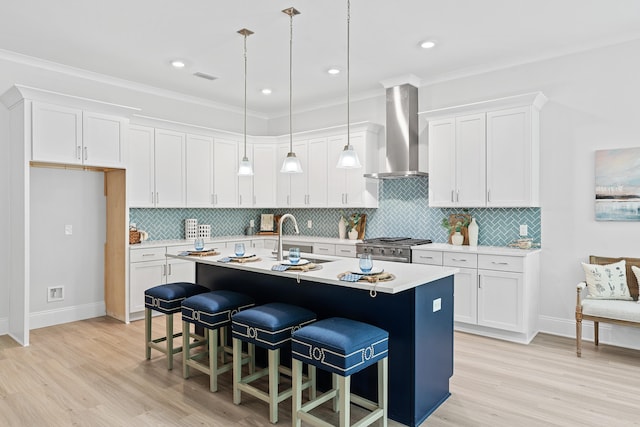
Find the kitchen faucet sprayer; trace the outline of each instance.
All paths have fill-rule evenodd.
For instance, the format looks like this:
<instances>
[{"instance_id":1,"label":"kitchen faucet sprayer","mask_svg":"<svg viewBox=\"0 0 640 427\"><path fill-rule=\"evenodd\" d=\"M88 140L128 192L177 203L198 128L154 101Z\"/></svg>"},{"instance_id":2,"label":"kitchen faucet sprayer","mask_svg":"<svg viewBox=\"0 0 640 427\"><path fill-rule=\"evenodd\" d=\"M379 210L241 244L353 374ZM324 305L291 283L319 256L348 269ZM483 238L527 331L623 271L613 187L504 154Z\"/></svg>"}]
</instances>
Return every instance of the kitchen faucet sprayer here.
<instances>
[{"instance_id":1,"label":"kitchen faucet sprayer","mask_svg":"<svg viewBox=\"0 0 640 427\"><path fill-rule=\"evenodd\" d=\"M281 216L279 220L278 229L278 244L277 261L283 261L282 237L283 227L283 223L285 219L290 218L293 222L295 234L299 234L299 230L297 222L295 218L292 214L288 213Z\"/></svg>"}]
</instances>

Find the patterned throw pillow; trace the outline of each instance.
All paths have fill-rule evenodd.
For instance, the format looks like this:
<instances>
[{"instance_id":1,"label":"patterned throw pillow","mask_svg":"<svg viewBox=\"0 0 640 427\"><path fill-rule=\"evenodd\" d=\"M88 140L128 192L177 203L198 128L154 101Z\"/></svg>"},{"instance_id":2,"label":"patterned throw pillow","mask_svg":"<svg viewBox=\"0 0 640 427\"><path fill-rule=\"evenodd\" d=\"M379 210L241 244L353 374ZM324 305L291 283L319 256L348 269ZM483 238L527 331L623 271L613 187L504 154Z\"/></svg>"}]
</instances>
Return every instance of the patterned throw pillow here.
<instances>
[{"instance_id":1,"label":"patterned throw pillow","mask_svg":"<svg viewBox=\"0 0 640 427\"><path fill-rule=\"evenodd\" d=\"M640 267L635 266L631 266L631 268L635 276L638 283L639 285L640 283ZM637 302L639 305L640 303L640 297Z\"/></svg>"},{"instance_id":2,"label":"patterned throw pillow","mask_svg":"<svg viewBox=\"0 0 640 427\"><path fill-rule=\"evenodd\" d=\"M588 291L588 298L599 299L607 299L632 300L627 284L626 275L626 263L624 259L618 262L606 265L601 265L581 263L585 272Z\"/></svg>"}]
</instances>

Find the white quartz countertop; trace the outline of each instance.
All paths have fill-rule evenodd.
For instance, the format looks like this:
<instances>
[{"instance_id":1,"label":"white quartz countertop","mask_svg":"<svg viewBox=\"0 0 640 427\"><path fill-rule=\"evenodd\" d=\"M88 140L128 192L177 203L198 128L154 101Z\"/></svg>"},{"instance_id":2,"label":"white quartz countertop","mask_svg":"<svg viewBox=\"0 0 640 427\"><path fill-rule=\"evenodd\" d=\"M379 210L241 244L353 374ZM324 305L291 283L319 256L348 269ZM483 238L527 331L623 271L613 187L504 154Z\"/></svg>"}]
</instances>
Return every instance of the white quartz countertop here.
<instances>
[{"instance_id":1,"label":"white quartz countertop","mask_svg":"<svg viewBox=\"0 0 640 427\"><path fill-rule=\"evenodd\" d=\"M319 263L320 269L306 272L272 271L271 267L278 264L270 249L255 249L254 253L259 257L259 261L242 263L230 262L225 263L218 261L222 258L233 255L229 250L223 250L220 255L203 257L199 256L182 256L177 253L168 253L167 257L183 259L205 264L272 275L324 283L330 285L360 289L371 291L394 294L452 275L458 272L457 268L402 263L374 260L374 267L382 267L385 272L392 273L395 277L392 281L374 283L364 282L348 282L339 280L337 275L349 271L359 271L358 264L358 259L303 253L301 258L329 260L331 262Z\"/></svg>"},{"instance_id":2,"label":"white quartz countertop","mask_svg":"<svg viewBox=\"0 0 640 427\"><path fill-rule=\"evenodd\" d=\"M363 240L351 240L343 239L312 236L286 235L282 237L284 243L293 243L297 242L310 244L317 243L324 243L356 246L354 245ZM177 246L193 245L193 239L173 239L171 240L156 240L146 241L128 246L130 249L164 247ZM205 239L205 244L208 245L220 242L224 243L229 242L245 242L253 240L268 239L277 239L278 235L254 235L250 236L244 235L238 235L234 236L222 236L212 237L209 239Z\"/></svg>"},{"instance_id":3,"label":"white quartz countertop","mask_svg":"<svg viewBox=\"0 0 640 427\"><path fill-rule=\"evenodd\" d=\"M424 245L412 246L412 251L439 251L446 252L467 253L493 255L515 256L519 256L523 257L536 252L540 252L540 248L522 249L510 247L490 246L479 246L473 247L466 245L454 245L446 243L433 243Z\"/></svg>"}]
</instances>

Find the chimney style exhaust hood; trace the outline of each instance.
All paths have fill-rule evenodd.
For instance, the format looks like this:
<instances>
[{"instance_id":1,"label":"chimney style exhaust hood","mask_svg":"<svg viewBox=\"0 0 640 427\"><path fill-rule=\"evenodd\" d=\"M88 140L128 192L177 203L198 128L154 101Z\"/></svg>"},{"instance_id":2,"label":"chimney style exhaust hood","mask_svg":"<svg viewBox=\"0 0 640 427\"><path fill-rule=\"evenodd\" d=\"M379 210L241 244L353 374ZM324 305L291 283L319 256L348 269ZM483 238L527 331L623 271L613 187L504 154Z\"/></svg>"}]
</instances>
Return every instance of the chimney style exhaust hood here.
<instances>
[{"instance_id":1,"label":"chimney style exhaust hood","mask_svg":"<svg viewBox=\"0 0 640 427\"><path fill-rule=\"evenodd\" d=\"M416 86L410 83L405 83L392 86L386 88L386 172L364 174L368 178L386 179L429 176L427 172L419 170L418 114L418 90ZM414 75L412 80L418 80Z\"/></svg>"}]
</instances>

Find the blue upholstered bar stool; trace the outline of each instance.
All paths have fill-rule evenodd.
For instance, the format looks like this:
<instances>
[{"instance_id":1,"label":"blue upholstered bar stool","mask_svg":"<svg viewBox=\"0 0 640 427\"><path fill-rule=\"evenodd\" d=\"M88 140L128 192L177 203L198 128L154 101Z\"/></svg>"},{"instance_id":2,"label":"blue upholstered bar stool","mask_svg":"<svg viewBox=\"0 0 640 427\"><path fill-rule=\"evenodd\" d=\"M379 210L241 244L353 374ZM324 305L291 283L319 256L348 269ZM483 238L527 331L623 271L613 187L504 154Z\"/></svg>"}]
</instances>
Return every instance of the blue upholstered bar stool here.
<instances>
[{"instance_id":1,"label":"blue upholstered bar stool","mask_svg":"<svg viewBox=\"0 0 640 427\"><path fill-rule=\"evenodd\" d=\"M245 392L259 399L269 403L270 421L275 424L278 420L278 404L291 396L292 392L291 388L279 392L279 373L291 376L291 370L280 366L280 349L290 344L292 332L315 321L316 315L307 309L293 305L281 303L270 303L239 312L232 317L233 357L233 398L235 404L241 404L241 393ZM240 353L242 341L267 349L268 357L268 367L243 378L242 374ZM301 379L300 389L310 388L312 397L315 397L315 368L310 367L309 374L305 381ZM269 392L265 392L251 385L252 382L267 375L269 380Z\"/></svg>"},{"instance_id":2,"label":"blue upholstered bar stool","mask_svg":"<svg viewBox=\"0 0 640 427\"><path fill-rule=\"evenodd\" d=\"M388 332L377 327L362 322L336 317L319 321L295 331L292 336L292 380L293 384L292 411L292 426L301 427L301 421L316 426L331 425L308 412L333 398L334 409L339 411L339 426L345 427L350 425L350 403L352 402L372 412L357 422L357 426L367 426L381 418L383 426L387 427L388 345ZM302 362L332 373L332 389L302 405ZM350 393L350 376L377 362L378 374L378 402L376 403ZM336 397L339 401L336 407Z\"/></svg>"},{"instance_id":3,"label":"blue upholstered bar stool","mask_svg":"<svg viewBox=\"0 0 640 427\"><path fill-rule=\"evenodd\" d=\"M200 294L187 298L182 302L183 358L183 375L185 379L189 378L191 366L196 369L210 376L210 391L215 392L218 388L217 376L232 369L232 363L226 363L225 355L231 352L231 348L226 346L226 336L225 331L231 324L232 315L240 311L254 306L254 299L244 294L226 290L220 290ZM190 324L204 328L205 332L205 339L201 344L207 344L208 351L195 353L191 353L190 338ZM247 356L242 359L243 363L253 363L253 347L250 343ZM200 361L208 356L207 363ZM222 365L217 364L221 355ZM250 368L251 373L254 368Z\"/></svg>"},{"instance_id":4,"label":"blue upholstered bar stool","mask_svg":"<svg viewBox=\"0 0 640 427\"><path fill-rule=\"evenodd\" d=\"M156 286L145 290L145 341L146 359L150 360L152 348L161 352L167 356L167 366L170 371L173 367L173 355L182 351L182 347L173 348L173 339L182 335L182 333L174 334L173 321L173 314L181 311L181 304L184 299L198 294L211 291L203 286L192 283L184 282L177 282ZM152 310L165 314L166 331L166 335L162 337L154 339L152 337ZM163 341L165 345L160 345Z\"/></svg>"}]
</instances>

